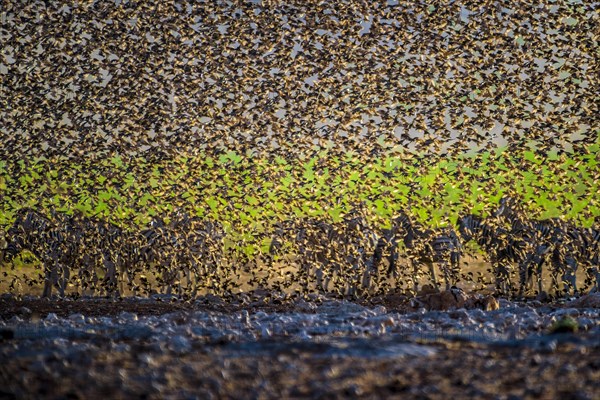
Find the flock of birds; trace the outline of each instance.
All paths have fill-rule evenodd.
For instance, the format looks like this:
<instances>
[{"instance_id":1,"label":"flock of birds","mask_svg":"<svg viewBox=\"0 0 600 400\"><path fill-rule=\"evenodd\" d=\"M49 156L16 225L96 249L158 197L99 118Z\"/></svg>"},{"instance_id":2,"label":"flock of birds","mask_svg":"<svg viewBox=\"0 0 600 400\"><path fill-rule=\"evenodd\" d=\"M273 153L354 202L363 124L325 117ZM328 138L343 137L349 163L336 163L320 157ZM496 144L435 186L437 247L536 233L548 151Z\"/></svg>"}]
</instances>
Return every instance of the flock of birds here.
<instances>
[{"instance_id":1,"label":"flock of birds","mask_svg":"<svg viewBox=\"0 0 600 400\"><path fill-rule=\"evenodd\" d=\"M511 148L531 146L542 154L553 149L586 152L586 146L596 142L597 108L597 9L594 2L508 3L499 1L453 2L442 7L415 1L273 1L135 2L123 0L74 3L3 1L0 13L0 159L8 171L18 171L18 163L40 157L67 163L118 156L144 156L148 161L231 150L241 154L269 154L293 160L318 148L330 148L332 156L351 150L367 164L382 152L408 148L437 157L460 154L475 147L486 150L504 142ZM123 293L124 281L134 293L158 289L192 296L202 290L226 292L237 286L240 274L250 274L254 285L266 284L359 295L385 290L393 281L409 277L413 291L426 279L438 286L438 268L447 287L459 281L464 241L475 240L492 263L498 292L513 293L513 274L520 275L517 291L523 294L534 284L542 292L541 267L549 264L556 288L565 282L562 292L577 291L575 273L582 266L598 287L598 228L585 229L560 220L533 221L510 202L503 203L493 217L464 216L457 227L431 230L410 220L410 211L395 218L390 229L376 229L357 210L338 223L309 219L284 220L265 235L272 247L251 258L239 250L219 224L176 212L167 222L155 217L144 229L132 230L93 217L20 209L7 231L3 259L9 262L26 248L43 264L44 295L49 296L55 286L63 296L70 286L94 293ZM296 266L295 270L278 267L288 261ZM401 259L409 259L411 266L403 269Z\"/></svg>"},{"instance_id":2,"label":"flock of birds","mask_svg":"<svg viewBox=\"0 0 600 400\"><path fill-rule=\"evenodd\" d=\"M409 214L402 213L393 218L390 229L374 229L358 208L336 223L313 219L298 219L283 221L255 241L256 246L268 238L269 248L249 256L239 252L242 243L233 244L219 224L177 212L166 222L155 216L145 229L129 232L111 223L78 214L55 213L49 217L27 208L19 210L13 224L7 229L1 262L12 262L24 249L36 256L43 266L44 296L50 296L55 286L63 297L66 293L118 295L124 294L124 283L131 294L159 292L192 298L199 293L228 294L246 285L283 291L292 290L305 294L315 291L346 296L369 296L393 290L419 291L419 285L429 284L438 289L441 285L435 270L441 271L446 290L470 277L460 271L466 242L475 241L491 264L497 294L522 296L545 293L542 281L543 266L547 264L551 279L550 287L558 295L581 294L582 288L575 275L580 267L585 273L585 289L598 290L600 282L600 228L580 228L560 219L539 221L528 219L513 199L503 198L495 214L486 219L470 214L459 219L458 226L432 229L411 221Z\"/></svg>"},{"instance_id":3,"label":"flock of birds","mask_svg":"<svg viewBox=\"0 0 600 400\"><path fill-rule=\"evenodd\" d=\"M291 156L320 147L357 151L368 158L394 146L437 154L459 154L474 147L493 147L504 141L517 148L531 142L542 152L553 148L582 150L596 140L592 128L597 125L596 79L598 10L594 2L510 3L499 1L470 2L456 1L442 7L414 1L229 1L175 2L86 1L73 4L41 1L4 1L0 13L0 118L2 122L0 158L10 163L29 157L103 158L112 154L169 157L173 154L225 149Z\"/></svg>"},{"instance_id":4,"label":"flock of birds","mask_svg":"<svg viewBox=\"0 0 600 400\"><path fill-rule=\"evenodd\" d=\"M26 250L33 254L43 266L43 296L50 296L54 285L63 297L70 285L84 294L118 294L123 292L123 282L127 280L129 290L135 294L142 292L150 293L150 286L156 285L170 293L175 284L181 289L180 279L184 279L188 294L192 295L209 280L211 275L218 272L223 235L222 228L217 224L180 214L167 225L159 216L151 221L146 229L130 232L112 223L84 215L78 212L71 215L55 212L49 217L33 209L24 208L17 211L14 223L7 229L3 257L5 262L12 262L17 255ZM149 282L149 276L156 278L157 282ZM28 284L36 284L35 279Z\"/></svg>"}]
</instances>

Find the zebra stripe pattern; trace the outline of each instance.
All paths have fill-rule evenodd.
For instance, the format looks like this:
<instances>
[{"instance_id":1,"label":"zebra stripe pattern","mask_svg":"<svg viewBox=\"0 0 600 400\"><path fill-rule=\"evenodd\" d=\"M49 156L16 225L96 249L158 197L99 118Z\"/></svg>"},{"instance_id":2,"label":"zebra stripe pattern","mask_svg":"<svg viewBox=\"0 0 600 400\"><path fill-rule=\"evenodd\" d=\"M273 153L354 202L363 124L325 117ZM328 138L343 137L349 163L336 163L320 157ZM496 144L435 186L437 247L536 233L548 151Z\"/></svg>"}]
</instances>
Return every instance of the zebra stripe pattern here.
<instances>
[{"instance_id":1,"label":"zebra stripe pattern","mask_svg":"<svg viewBox=\"0 0 600 400\"><path fill-rule=\"evenodd\" d=\"M222 243L224 237L222 225L194 217L190 217L186 214L178 214L168 223L159 218L155 218L151 221L146 229L142 230L136 242L138 244L137 253L142 263L147 267L154 266L159 272L159 282L165 289L165 294L171 294L176 286L180 296L184 293L195 295L200 288L209 286L211 280L221 279L217 274L221 261L223 248Z\"/></svg>"},{"instance_id":2,"label":"zebra stripe pattern","mask_svg":"<svg viewBox=\"0 0 600 400\"><path fill-rule=\"evenodd\" d=\"M201 290L228 291L239 286L239 267L255 262L246 272L252 276L252 284L267 285L275 278L282 278L277 284L286 288L297 283L305 293L315 290L329 292L331 286L340 295L363 296L390 288L390 279L410 275L414 291L418 290L421 278L424 274L438 287L437 267L441 270L447 288L457 282L462 250L461 240L474 240L485 253L493 268L496 290L505 294L517 294L511 281L518 265L518 293L521 297L531 291L543 292L542 272L549 273L558 295L577 293L590 287L598 291L600 279L600 230L597 225L587 229L557 218L541 221L528 218L517 202L508 198L502 200L493 216L485 219L474 215L466 215L458 221L458 232L451 227L431 229L413 222L405 212L391 220L391 229L374 230L361 210L354 211L335 223L317 219L296 219L279 223L274 232L258 230L225 245L225 233L221 225L179 212L172 213L168 222L156 217L143 229L126 229L110 222L79 214L53 213L48 217L29 208L18 210L13 223L0 239L2 261L10 262L24 250L28 250L41 262L44 279L43 295L50 296L55 286L63 296L68 285L85 293L117 296L124 292L124 283L136 294L142 288L150 295L152 288L145 276L154 275L162 293L194 296ZM260 248L258 262L240 252L224 254L242 246ZM411 266L405 275L399 265L400 257L410 260ZM586 278L584 287L576 278L578 271L585 272ZM291 261L292 266L280 268L282 256ZM270 240L270 249L261 248Z\"/></svg>"},{"instance_id":3,"label":"zebra stripe pattern","mask_svg":"<svg viewBox=\"0 0 600 400\"><path fill-rule=\"evenodd\" d=\"M310 284L314 281L316 291L329 292L332 286L341 295L357 296L377 290L378 280L378 272L372 260L377 241L377 235L368 225L365 218L358 212L347 214L340 222L330 223L316 219L308 218L298 221L284 221L280 223L271 242L271 256L277 254L284 243L292 243L292 251L295 255L298 271L296 279L305 292L311 290Z\"/></svg>"},{"instance_id":4,"label":"zebra stripe pattern","mask_svg":"<svg viewBox=\"0 0 600 400\"><path fill-rule=\"evenodd\" d=\"M11 262L22 250L27 250L34 254L42 264L44 273L44 280L43 297L50 297L53 286L57 287L61 296L64 296L67 283L69 279L69 259L72 255L65 237L48 218L32 209L24 208L17 212L15 221L7 232L8 241L4 254L5 260Z\"/></svg>"},{"instance_id":5,"label":"zebra stripe pattern","mask_svg":"<svg viewBox=\"0 0 600 400\"><path fill-rule=\"evenodd\" d=\"M573 295L579 292L576 282L575 274L581 264L585 269L586 279L586 284L592 286L592 291L598 291L600 282L600 275L599 271L600 261L600 229L594 228L581 228L565 222L560 227L560 236L553 252L552 261L555 270L561 272L564 286L564 292L569 295L573 289Z\"/></svg>"},{"instance_id":6,"label":"zebra stripe pattern","mask_svg":"<svg viewBox=\"0 0 600 400\"><path fill-rule=\"evenodd\" d=\"M500 200L498 209L494 215L496 219L496 223L503 227L509 227L505 234L509 237L509 244L518 248L514 261L518 262L520 282L519 291L519 297L522 297L526 290L531 288L534 284L533 277L535 274L537 285L538 294L542 294L543 290L542 281L542 266L553 248L554 242L553 234L554 230L551 222L545 222L529 220L520 205L514 198L505 197Z\"/></svg>"},{"instance_id":7,"label":"zebra stripe pattern","mask_svg":"<svg viewBox=\"0 0 600 400\"><path fill-rule=\"evenodd\" d=\"M554 256L559 238L557 221L553 220L545 220L543 221L527 221L528 229L512 232L514 236L518 237L521 242L525 243L526 253L519 267L520 282L519 295L522 296L526 290L531 290L536 283L538 295L543 293L543 285L542 276L544 264L551 260L554 268L551 272L554 281L561 268L555 261ZM575 277L574 272L573 270L573 278Z\"/></svg>"},{"instance_id":8,"label":"zebra stripe pattern","mask_svg":"<svg viewBox=\"0 0 600 400\"><path fill-rule=\"evenodd\" d=\"M418 282L420 275L420 264L427 264L430 278L434 286L438 287L435 271L435 264L439 264L443 274L447 290L457 282L462 252L462 246L456 231L450 227L439 229L426 229L412 222L406 213L402 213L393 219L392 229L385 240L395 248L400 238L403 242L407 253L413 267L413 287L416 294L418 290ZM393 249L389 256L396 259L397 255ZM390 265L395 265L395 260L391 260Z\"/></svg>"}]
</instances>

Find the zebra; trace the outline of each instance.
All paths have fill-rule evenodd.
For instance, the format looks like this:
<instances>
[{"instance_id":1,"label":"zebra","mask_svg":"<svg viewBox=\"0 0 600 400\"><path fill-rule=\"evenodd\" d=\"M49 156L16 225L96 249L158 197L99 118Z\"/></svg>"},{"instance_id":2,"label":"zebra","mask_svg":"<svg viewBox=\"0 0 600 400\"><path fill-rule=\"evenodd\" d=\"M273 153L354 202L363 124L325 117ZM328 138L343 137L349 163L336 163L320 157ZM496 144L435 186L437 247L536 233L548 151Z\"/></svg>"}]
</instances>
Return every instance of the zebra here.
<instances>
[{"instance_id":1,"label":"zebra","mask_svg":"<svg viewBox=\"0 0 600 400\"><path fill-rule=\"evenodd\" d=\"M73 270L78 270L77 279L78 277L78 283L82 285L84 295L85 290L90 283L90 278L89 270L92 266L91 258L89 257L90 253L94 252L97 246L93 243L86 243L88 233L80 222L83 217L82 213L76 211L71 215L65 213L61 213L51 210L51 216L52 222L63 238L61 249L65 263Z\"/></svg>"},{"instance_id":2,"label":"zebra","mask_svg":"<svg viewBox=\"0 0 600 400\"><path fill-rule=\"evenodd\" d=\"M178 267L179 279L179 294L185 289L188 294L194 296L202 286L207 286L209 281L219 279L219 269L222 265L224 232L221 224L198 217L190 217L186 212L177 212L169 225L170 229L175 232L176 238L174 245L176 252L176 263ZM185 288L181 283L185 277Z\"/></svg>"},{"instance_id":3,"label":"zebra","mask_svg":"<svg viewBox=\"0 0 600 400\"><path fill-rule=\"evenodd\" d=\"M475 241L479 247L485 252L491 264L495 280L496 292L506 294L512 292L511 277L511 263L520 261L520 242L511 240L506 230L488 223L482 218L476 215L470 214L459 218L458 223L459 233L465 242Z\"/></svg>"},{"instance_id":4,"label":"zebra","mask_svg":"<svg viewBox=\"0 0 600 400\"><path fill-rule=\"evenodd\" d=\"M70 276L69 265L71 254L66 250L67 242L64 234L46 217L40 213L30 208L22 208L17 211L15 221L9 228L7 232L8 241L4 253L4 261L11 262L22 250L28 250L42 263L44 274L44 284L42 297L50 297L54 285L58 288L60 297L64 297L68 281Z\"/></svg>"},{"instance_id":5,"label":"zebra","mask_svg":"<svg viewBox=\"0 0 600 400\"><path fill-rule=\"evenodd\" d=\"M439 287L435 271L435 264L439 264L444 276L446 291L457 282L462 252L462 244L455 230L451 227L428 229L413 223L405 212L401 212L392 221L392 228L385 233L378 241L374 257L376 263L381 262L385 248L391 248L388 253L389 263L388 275L394 271L398 255L396 250L399 240L403 242L406 253L413 267L413 292L418 293L418 281L420 273L420 263L428 266L430 278L435 287Z\"/></svg>"},{"instance_id":6,"label":"zebra","mask_svg":"<svg viewBox=\"0 0 600 400\"><path fill-rule=\"evenodd\" d=\"M378 236L368 223L362 209L358 208L352 210L344 216L343 220L337 224L343 249L342 256L342 266L346 266L346 294L353 296L371 294L375 292L379 289L379 272L375 254L376 247L378 240Z\"/></svg>"},{"instance_id":7,"label":"zebra","mask_svg":"<svg viewBox=\"0 0 600 400\"><path fill-rule=\"evenodd\" d=\"M139 235L109 221L98 220L96 221L91 221L90 230L96 238L97 244L96 257L99 261L105 273L102 284L104 290L109 294L119 296L123 294L125 289L124 286L125 278L127 279L128 287L136 292L137 288L134 282L135 273L140 271L141 259L138 244Z\"/></svg>"},{"instance_id":8,"label":"zebra","mask_svg":"<svg viewBox=\"0 0 600 400\"><path fill-rule=\"evenodd\" d=\"M276 251L286 239L277 236L287 235L287 231L294 234L292 239L299 266L299 281L304 293L308 292L310 282L314 279L318 291L329 292L332 284L335 291L342 295L358 296L370 291L375 290L377 273L373 268L372 257L377 239L375 234L359 211L354 210L345 215L340 222L332 222L311 218L307 218L300 221L283 221L277 231L276 237L272 241L272 251Z\"/></svg>"},{"instance_id":9,"label":"zebra","mask_svg":"<svg viewBox=\"0 0 600 400\"><path fill-rule=\"evenodd\" d=\"M578 227L570 223L564 222L560 228L561 235L555 247L552 257L552 262L556 271L562 272L562 278L565 294L569 295L572 289L574 294L578 294L578 289L575 274L579 265L585 266L586 280L593 285L590 291L598 291L600 280L600 230L596 228L586 228Z\"/></svg>"},{"instance_id":10,"label":"zebra","mask_svg":"<svg viewBox=\"0 0 600 400\"><path fill-rule=\"evenodd\" d=\"M516 198L504 196L500 200L497 210L493 213L493 217L500 223L508 224L511 228L512 231L526 231L529 227L525 212Z\"/></svg>"},{"instance_id":11,"label":"zebra","mask_svg":"<svg viewBox=\"0 0 600 400\"><path fill-rule=\"evenodd\" d=\"M219 224L208 221L179 212L174 214L168 224L161 217L154 217L145 229L140 232L139 247L140 260L148 266L153 265L159 272L159 282L166 294L172 294L176 285L180 296L186 293L195 294L201 285L206 287L206 283L200 283L201 279L207 280L211 278L217 279L216 272L221 263L223 232L222 228Z\"/></svg>"},{"instance_id":12,"label":"zebra","mask_svg":"<svg viewBox=\"0 0 600 400\"><path fill-rule=\"evenodd\" d=\"M535 274L538 294L543 293L543 283L542 279L543 265L550 260L553 267L551 271L553 283L555 282L557 274L563 269L564 265L559 265L556 261L555 256L558 242L560 239L559 221L555 219L549 219L540 221L532 220L523 225L528 228L517 231L513 229L512 234L515 239L525 251L519 266L519 297L523 296L525 290L530 289L534 284L533 277ZM569 280L575 285L575 270L563 270L563 276L570 275ZM556 287L555 283L552 287Z\"/></svg>"},{"instance_id":13,"label":"zebra","mask_svg":"<svg viewBox=\"0 0 600 400\"><path fill-rule=\"evenodd\" d=\"M160 285L166 294L172 294L173 287L176 283L177 275L177 267L176 250L179 245L180 240L176 234L162 218L158 217L154 217L150 222L147 227L140 232L137 242L140 259L146 266L146 268L152 266L158 270L159 274L157 278Z\"/></svg>"},{"instance_id":14,"label":"zebra","mask_svg":"<svg viewBox=\"0 0 600 400\"><path fill-rule=\"evenodd\" d=\"M503 197L500 201L499 206L494 215L497 223L508 237L507 249L517 256L514 260L518 263L519 279L520 284L518 296L522 297L526 289L534 285L533 276L535 275L537 284L538 296L543 294L542 266L552 252L556 241L555 236L555 221L551 220L545 222L528 219L516 199L509 197ZM509 249L513 246L517 249Z\"/></svg>"},{"instance_id":15,"label":"zebra","mask_svg":"<svg viewBox=\"0 0 600 400\"><path fill-rule=\"evenodd\" d=\"M563 286L562 291L564 295L576 295L580 292L577 283L576 274L580 266L585 267L586 281L592 284L592 291L597 291L600 280L599 266L600 262L600 231L596 228L585 228L579 227L570 222L557 219L551 219L542 221L534 221L530 224L534 233L535 244L521 271L527 275L534 265L538 275L541 276L542 264L549 262L551 267L552 286L558 294L561 282ZM538 290L541 290L541 283L538 277ZM529 275L522 279L527 282Z\"/></svg>"},{"instance_id":16,"label":"zebra","mask_svg":"<svg viewBox=\"0 0 600 400\"><path fill-rule=\"evenodd\" d=\"M93 294L97 291L104 292L109 295L119 296L124 293L124 275L128 275L129 287L133 286L134 267L137 260L135 249L130 243L128 232L112 222L87 216L80 212L75 211L71 216L61 214L55 215L54 219L67 239L74 257L71 264L79 268L79 279L84 293L88 290ZM98 279L97 269L103 270L102 282Z\"/></svg>"},{"instance_id":17,"label":"zebra","mask_svg":"<svg viewBox=\"0 0 600 400\"><path fill-rule=\"evenodd\" d=\"M492 265L496 282L496 290L500 293L512 293L511 274L513 264L518 265L519 279L519 296L522 296L525 289L533 285L533 275L537 278L538 292L542 293L542 265L556 252L558 239L557 232L558 220L529 221L516 214L514 210L508 211L507 202L501 200L501 206L495 215L500 221L493 219L487 223L480 217L470 214L459 219L459 231L465 241L475 240L479 247L485 251ZM510 229L499 222L510 221ZM556 266L552 273L560 268Z\"/></svg>"},{"instance_id":18,"label":"zebra","mask_svg":"<svg viewBox=\"0 0 600 400\"><path fill-rule=\"evenodd\" d=\"M589 265L585 273L595 274L596 269L592 266L594 258L593 234L589 234L572 224L557 218L552 218L544 220L534 220L526 218L514 199L509 198L503 199L496 214L501 220L510 224L510 234L525 243L525 255L519 266L520 284L519 295L522 296L526 288L533 286L532 276L536 276L537 289L539 294L543 293L542 271L544 263L549 263L552 283L552 289L559 290L558 276L564 284L564 294L577 293L576 272L580 264Z\"/></svg>"},{"instance_id":19,"label":"zebra","mask_svg":"<svg viewBox=\"0 0 600 400\"><path fill-rule=\"evenodd\" d=\"M299 267L299 281L304 293L308 292L309 283L313 277L316 279L316 286L317 290L327 292L331 281L334 274L339 271L335 253L338 249L338 245L333 243L338 242L337 233L333 225L317 219L307 218L299 221L285 221L281 224L285 227L284 232L290 232L294 233L293 242L298 259Z\"/></svg>"}]
</instances>

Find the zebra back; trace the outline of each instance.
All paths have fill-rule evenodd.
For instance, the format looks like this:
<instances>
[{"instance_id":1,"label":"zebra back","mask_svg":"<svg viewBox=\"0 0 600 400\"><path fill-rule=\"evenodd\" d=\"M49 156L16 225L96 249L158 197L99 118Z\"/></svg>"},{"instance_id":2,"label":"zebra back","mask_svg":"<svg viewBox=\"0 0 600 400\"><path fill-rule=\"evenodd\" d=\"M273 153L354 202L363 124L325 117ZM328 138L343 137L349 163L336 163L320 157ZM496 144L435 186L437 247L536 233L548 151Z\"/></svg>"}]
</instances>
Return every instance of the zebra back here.
<instances>
[{"instance_id":1,"label":"zebra back","mask_svg":"<svg viewBox=\"0 0 600 400\"><path fill-rule=\"evenodd\" d=\"M8 242L5 254L11 260L23 250L29 250L39 259L43 262L45 253L49 250L58 246L57 241L60 237L49 219L33 209L28 208L24 208L17 211L15 220L11 227L7 231Z\"/></svg>"}]
</instances>

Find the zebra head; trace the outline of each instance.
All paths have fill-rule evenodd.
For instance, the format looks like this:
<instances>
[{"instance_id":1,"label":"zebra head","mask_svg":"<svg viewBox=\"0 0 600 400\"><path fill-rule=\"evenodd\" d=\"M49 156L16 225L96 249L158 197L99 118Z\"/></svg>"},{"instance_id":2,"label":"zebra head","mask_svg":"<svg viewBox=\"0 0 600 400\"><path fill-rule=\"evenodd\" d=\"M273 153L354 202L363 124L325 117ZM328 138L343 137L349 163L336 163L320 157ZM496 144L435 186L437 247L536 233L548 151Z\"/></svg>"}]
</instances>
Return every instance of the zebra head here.
<instances>
[{"instance_id":1,"label":"zebra head","mask_svg":"<svg viewBox=\"0 0 600 400\"><path fill-rule=\"evenodd\" d=\"M473 239L479 230L481 223L480 218L472 214L470 214L460 218L458 222L458 229L461 236L465 242L467 242Z\"/></svg>"},{"instance_id":2,"label":"zebra head","mask_svg":"<svg viewBox=\"0 0 600 400\"><path fill-rule=\"evenodd\" d=\"M510 209L509 202L510 204L510 198L506 197L502 197L499 202L498 209L494 212L493 216L497 218L499 218L503 217L507 215Z\"/></svg>"},{"instance_id":3,"label":"zebra head","mask_svg":"<svg viewBox=\"0 0 600 400\"><path fill-rule=\"evenodd\" d=\"M412 226L412 223L409 216L404 211L400 211L398 215L393 218L392 223L392 224L395 229L400 229L406 232L407 231L411 230Z\"/></svg>"},{"instance_id":4,"label":"zebra head","mask_svg":"<svg viewBox=\"0 0 600 400\"><path fill-rule=\"evenodd\" d=\"M18 254L22 251L24 246L22 236L15 232L14 231L15 235L11 235L11 230L9 230L7 237L2 239L4 244L0 250L0 262L5 262L9 263L13 261Z\"/></svg>"},{"instance_id":5,"label":"zebra head","mask_svg":"<svg viewBox=\"0 0 600 400\"><path fill-rule=\"evenodd\" d=\"M156 229L163 228L167 226L167 223L159 216L154 216L152 220L150 221L148 225L150 229Z\"/></svg>"},{"instance_id":6,"label":"zebra head","mask_svg":"<svg viewBox=\"0 0 600 400\"><path fill-rule=\"evenodd\" d=\"M505 196L501 198L499 204L498 208L493 215L494 217L510 221L520 218L524 214L522 209L518 201L514 198Z\"/></svg>"}]
</instances>

